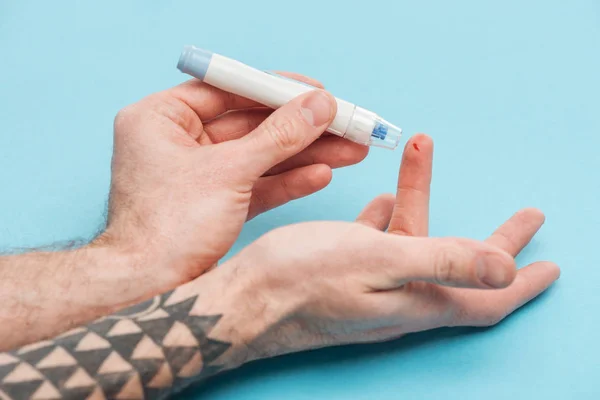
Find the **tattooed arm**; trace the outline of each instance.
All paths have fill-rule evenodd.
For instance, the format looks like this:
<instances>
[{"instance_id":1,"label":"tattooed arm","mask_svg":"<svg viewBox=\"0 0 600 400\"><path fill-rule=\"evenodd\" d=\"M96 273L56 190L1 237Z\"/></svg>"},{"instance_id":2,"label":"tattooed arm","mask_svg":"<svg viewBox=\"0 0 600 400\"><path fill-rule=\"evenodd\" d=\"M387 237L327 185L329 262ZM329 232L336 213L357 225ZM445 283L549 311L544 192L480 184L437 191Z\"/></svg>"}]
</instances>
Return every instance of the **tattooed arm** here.
<instances>
[{"instance_id":1,"label":"tattooed arm","mask_svg":"<svg viewBox=\"0 0 600 400\"><path fill-rule=\"evenodd\" d=\"M194 282L81 328L76 328L52 340L35 343L7 353L0 353L0 399L153 399L162 398L184 387L192 381L238 365L243 361L244 353L238 343L244 343L237 332L239 323L251 325L231 303L237 289L230 284L227 295L223 294L223 282L219 283L207 276L200 295L198 284ZM222 314L227 308L227 315Z\"/></svg>"},{"instance_id":2,"label":"tattooed arm","mask_svg":"<svg viewBox=\"0 0 600 400\"><path fill-rule=\"evenodd\" d=\"M146 257L130 251L121 251L117 247L98 244L59 252L37 252L0 257L0 310L0 350L4 350L56 335L74 327L112 313L119 309L139 302L177 286L177 277L156 258L153 262L145 262Z\"/></svg>"}]
</instances>

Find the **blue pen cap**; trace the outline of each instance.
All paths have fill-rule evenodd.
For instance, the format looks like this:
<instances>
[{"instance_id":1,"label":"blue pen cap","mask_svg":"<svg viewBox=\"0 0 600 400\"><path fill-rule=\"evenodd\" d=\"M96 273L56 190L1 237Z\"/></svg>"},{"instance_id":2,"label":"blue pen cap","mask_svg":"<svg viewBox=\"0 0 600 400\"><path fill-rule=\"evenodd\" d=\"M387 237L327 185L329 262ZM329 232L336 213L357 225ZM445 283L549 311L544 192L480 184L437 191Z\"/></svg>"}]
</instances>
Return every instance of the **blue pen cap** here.
<instances>
[{"instance_id":1,"label":"blue pen cap","mask_svg":"<svg viewBox=\"0 0 600 400\"><path fill-rule=\"evenodd\" d=\"M178 62L177 68L182 72L190 75L198 79L203 80L210 64L213 54L212 52L189 45L185 45Z\"/></svg>"}]
</instances>

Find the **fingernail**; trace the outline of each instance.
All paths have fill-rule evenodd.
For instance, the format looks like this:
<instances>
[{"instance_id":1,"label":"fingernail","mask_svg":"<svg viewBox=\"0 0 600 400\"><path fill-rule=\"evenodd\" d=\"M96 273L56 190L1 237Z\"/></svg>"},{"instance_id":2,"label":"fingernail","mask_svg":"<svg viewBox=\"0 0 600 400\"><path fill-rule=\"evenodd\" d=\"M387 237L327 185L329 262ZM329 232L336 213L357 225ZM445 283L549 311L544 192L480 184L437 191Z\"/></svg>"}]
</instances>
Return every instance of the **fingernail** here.
<instances>
[{"instance_id":1,"label":"fingernail","mask_svg":"<svg viewBox=\"0 0 600 400\"><path fill-rule=\"evenodd\" d=\"M332 107L330 98L323 92L319 90L310 93L308 97L303 100L301 107L301 112L306 122L315 127L319 127L329 121L331 117L331 109Z\"/></svg>"},{"instance_id":2,"label":"fingernail","mask_svg":"<svg viewBox=\"0 0 600 400\"><path fill-rule=\"evenodd\" d=\"M486 256L482 256L477 259L477 275L479 280L490 287L499 288L507 287L507 277L506 270L500 257L489 255Z\"/></svg>"}]
</instances>

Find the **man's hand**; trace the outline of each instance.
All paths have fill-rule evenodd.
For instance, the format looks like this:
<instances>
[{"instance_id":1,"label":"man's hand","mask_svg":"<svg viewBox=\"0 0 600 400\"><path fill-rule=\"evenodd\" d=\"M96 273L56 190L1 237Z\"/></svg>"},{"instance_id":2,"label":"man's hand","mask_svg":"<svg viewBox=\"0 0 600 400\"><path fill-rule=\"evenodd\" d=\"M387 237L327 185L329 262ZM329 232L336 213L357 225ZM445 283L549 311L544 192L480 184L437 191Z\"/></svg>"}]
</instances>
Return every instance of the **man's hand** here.
<instances>
[{"instance_id":1,"label":"man's hand","mask_svg":"<svg viewBox=\"0 0 600 400\"><path fill-rule=\"evenodd\" d=\"M402 164L397 197L382 195L367 206L355 223L327 222L306 223L279 229L264 236L228 262L171 292L55 338L0 355L4 378L0 383L0 395L13 400L26 397L71 398L77 393L94 398L162 398L194 381L255 359L330 345L389 340L407 333L444 326L493 324L547 288L558 277L559 269L552 263L535 263L517 272L513 258L527 243L544 221L537 210L520 211L494 233L486 243L460 239L427 239L429 184L431 177L432 142L426 136L418 136L408 143Z\"/></svg>"},{"instance_id":2,"label":"man's hand","mask_svg":"<svg viewBox=\"0 0 600 400\"><path fill-rule=\"evenodd\" d=\"M196 80L192 80L175 88L151 96L121 111L115 120L115 143L108 227L97 243L108 243L145 254L152 264L143 267L159 279L163 278L171 284L184 282L199 275L214 265L229 249L237 237L245 221L265 211L324 188L331 180L331 169L357 163L367 155L367 148L332 135L326 135L317 140L336 115L335 102L331 96L320 90L303 95L274 112L246 99L221 91ZM319 83L305 77L287 74L292 77L320 87Z\"/></svg>"},{"instance_id":3,"label":"man's hand","mask_svg":"<svg viewBox=\"0 0 600 400\"><path fill-rule=\"evenodd\" d=\"M331 169L356 163L366 156L367 148L335 136L325 135L317 141L336 114L335 100L321 89L302 95L274 112L248 100L215 89L195 80L150 96L120 112L115 121L113 171L107 230L89 245L78 249L60 252L42 252L0 257L0 300L7 306L0 309L0 350L48 337L171 289L198 276L211 267L229 250L246 220L264 211L322 189L331 180ZM316 86L321 84L303 76L287 75Z\"/></svg>"},{"instance_id":4,"label":"man's hand","mask_svg":"<svg viewBox=\"0 0 600 400\"><path fill-rule=\"evenodd\" d=\"M247 295L253 297L249 319L262 322L244 340L248 345L248 358L252 359L336 344L389 340L407 333L440 327L461 325L484 326L495 324L513 311L545 290L559 275L558 266L548 262L535 263L517 272L514 259L545 221L541 212L531 209L520 211L499 228L485 243L457 238L427 238L429 190L433 145L428 137L419 135L407 144L400 173L397 198L386 195L377 198L358 216L358 223L324 222L306 223L277 229L264 236L213 273L218 274L234 269L238 284L249 289Z\"/></svg>"}]
</instances>

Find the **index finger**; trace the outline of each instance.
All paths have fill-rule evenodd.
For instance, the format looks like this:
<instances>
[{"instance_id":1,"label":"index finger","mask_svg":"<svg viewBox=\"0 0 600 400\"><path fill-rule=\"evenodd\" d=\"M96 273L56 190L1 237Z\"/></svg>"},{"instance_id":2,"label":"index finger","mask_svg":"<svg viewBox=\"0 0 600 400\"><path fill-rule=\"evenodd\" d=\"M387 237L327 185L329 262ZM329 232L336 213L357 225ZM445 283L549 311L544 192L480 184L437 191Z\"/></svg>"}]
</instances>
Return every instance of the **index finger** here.
<instances>
[{"instance_id":1,"label":"index finger","mask_svg":"<svg viewBox=\"0 0 600 400\"><path fill-rule=\"evenodd\" d=\"M433 142L429 136L422 134L418 134L409 140L405 147L399 174L396 202L388 231L395 234L414 236L428 236L430 187L432 174L433 150Z\"/></svg>"},{"instance_id":2,"label":"index finger","mask_svg":"<svg viewBox=\"0 0 600 400\"><path fill-rule=\"evenodd\" d=\"M227 92L212 86L197 79L192 79L165 91L163 93L173 96L187 104L198 116L202 122L211 120L229 111L251 108L261 107L265 106L250 99ZM318 88L323 88L322 83L312 78L297 73L289 72L274 72L285 77L299 81Z\"/></svg>"}]
</instances>

